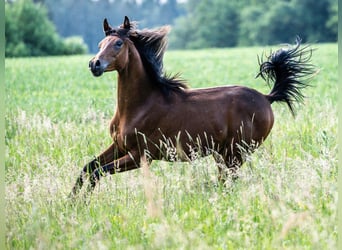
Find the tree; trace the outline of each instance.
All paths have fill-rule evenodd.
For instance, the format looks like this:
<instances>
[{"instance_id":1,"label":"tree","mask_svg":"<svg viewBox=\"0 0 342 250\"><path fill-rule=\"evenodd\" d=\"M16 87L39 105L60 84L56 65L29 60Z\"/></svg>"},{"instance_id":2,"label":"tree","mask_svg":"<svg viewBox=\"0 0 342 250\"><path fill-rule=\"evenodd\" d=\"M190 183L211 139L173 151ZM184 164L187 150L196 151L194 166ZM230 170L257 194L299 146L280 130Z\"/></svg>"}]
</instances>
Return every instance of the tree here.
<instances>
[{"instance_id":1,"label":"tree","mask_svg":"<svg viewBox=\"0 0 342 250\"><path fill-rule=\"evenodd\" d=\"M239 19L235 1L217 0L203 0L199 2L193 1L189 1L188 13L185 18L176 23L172 39L176 43L172 46L183 45L187 48L216 47L229 47L236 46L238 41ZM182 38L184 41L175 41Z\"/></svg>"},{"instance_id":2,"label":"tree","mask_svg":"<svg viewBox=\"0 0 342 250\"><path fill-rule=\"evenodd\" d=\"M334 0L330 0L329 13L329 17L326 23L326 27L328 32L328 36L330 37L326 38L333 41L337 41L338 35L338 2Z\"/></svg>"},{"instance_id":3,"label":"tree","mask_svg":"<svg viewBox=\"0 0 342 250\"><path fill-rule=\"evenodd\" d=\"M5 55L10 57L17 56L41 56L50 55L67 54L75 51L84 53L87 50L85 45L80 41L72 40L68 39L68 43L64 43L63 39L57 34L54 24L48 19L46 7L39 3L34 3L30 0L18 0L18 1L11 3L6 2L5 7L6 14L5 17L5 34L6 44ZM72 45L73 49L67 48ZM77 45L78 49L74 50Z\"/></svg>"},{"instance_id":4,"label":"tree","mask_svg":"<svg viewBox=\"0 0 342 250\"><path fill-rule=\"evenodd\" d=\"M262 17L264 17L261 22L259 22L258 32L263 34L259 39L259 44L277 44L287 42L292 42L297 35L305 39L305 35L304 30L300 27L303 25L298 11L291 2L284 1L278 1L273 4L269 11Z\"/></svg>"},{"instance_id":5,"label":"tree","mask_svg":"<svg viewBox=\"0 0 342 250\"><path fill-rule=\"evenodd\" d=\"M256 45L260 43L263 39L264 35L260 30L260 29L256 27L260 27L262 22L265 11L265 7L263 7L259 5L253 5L246 7L241 11L240 16L240 29L239 40L238 44L244 46L252 45Z\"/></svg>"},{"instance_id":6,"label":"tree","mask_svg":"<svg viewBox=\"0 0 342 250\"><path fill-rule=\"evenodd\" d=\"M298 34L305 42L320 42L337 41L338 6L336 0L277 0L279 1L267 0L260 1L254 0L235 0L230 1L220 0L188 0L187 7L187 14L177 20L171 37L172 47L177 48L223 47L240 45L249 46L247 45L275 44L287 42L292 42Z\"/></svg>"}]
</instances>

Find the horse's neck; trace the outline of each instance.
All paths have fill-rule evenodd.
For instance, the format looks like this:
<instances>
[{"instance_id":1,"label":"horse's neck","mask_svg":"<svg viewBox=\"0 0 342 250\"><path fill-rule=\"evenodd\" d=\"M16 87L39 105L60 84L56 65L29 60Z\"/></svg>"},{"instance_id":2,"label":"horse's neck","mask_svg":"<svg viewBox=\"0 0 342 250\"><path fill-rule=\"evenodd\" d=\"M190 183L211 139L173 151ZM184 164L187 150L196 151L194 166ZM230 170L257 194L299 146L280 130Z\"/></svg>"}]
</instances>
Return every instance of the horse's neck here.
<instances>
[{"instance_id":1,"label":"horse's neck","mask_svg":"<svg viewBox=\"0 0 342 250\"><path fill-rule=\"evenodd\" d=\"M153 87L147 74L145 70L139 55L136 50L132 50L129 56L129 61L127 67L119 72L118 79L118 90L117 94L118 106L121 114L125 114L128 112L133 112L140 108L149 98L153 91Z\"/></svg>"}]
</instances>

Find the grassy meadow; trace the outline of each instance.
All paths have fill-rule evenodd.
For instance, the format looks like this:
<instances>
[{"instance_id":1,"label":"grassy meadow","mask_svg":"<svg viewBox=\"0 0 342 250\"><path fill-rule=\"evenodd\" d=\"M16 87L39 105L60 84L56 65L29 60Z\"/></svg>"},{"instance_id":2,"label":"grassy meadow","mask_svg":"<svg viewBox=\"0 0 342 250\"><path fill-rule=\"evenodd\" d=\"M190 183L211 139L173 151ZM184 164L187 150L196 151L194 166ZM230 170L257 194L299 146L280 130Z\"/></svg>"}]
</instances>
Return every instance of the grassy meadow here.
<instances>
[{"instance_id":1,"label":"grassy meadow","mask_svg":"<svg viewBox=\"0 0 342 250\"><path fill-rule=\"evenodd\" d=\"M311 82L312 87L305 90L306 100L297 110L297 115L294 119L285 105L273 104L275 123L270 136L266 141L247 161L239 171L240 179L224 187L217 183L217 170L212 157L199 158L190 163L155 161L149 167L103 178L87 202L70 203L67 197L82 166L111 143L108 126L116 104L116 73L107 73L95 79L88 70L89 55L85 56L5 59L6 92L6 140L5 178L6 192L6 249L337 249L337 107L337 44L315 44L312 61L320 70ZM270 51L269 47L214 49L191 51L168 51L165 56L164 67L168 73L180 73L192 88L229 84L250 86L266 94L271 90L262 79L255 79L258 69L257 56Z\"/></svg>"}]
</instances>

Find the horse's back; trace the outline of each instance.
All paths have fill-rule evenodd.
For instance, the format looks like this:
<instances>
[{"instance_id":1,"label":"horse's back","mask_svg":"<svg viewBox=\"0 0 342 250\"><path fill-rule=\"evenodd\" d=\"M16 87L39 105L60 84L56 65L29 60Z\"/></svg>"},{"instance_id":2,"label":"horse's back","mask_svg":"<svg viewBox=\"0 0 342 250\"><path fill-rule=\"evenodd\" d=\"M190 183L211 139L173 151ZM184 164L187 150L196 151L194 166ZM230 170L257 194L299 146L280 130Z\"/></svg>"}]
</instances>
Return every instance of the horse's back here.
<instances>
[{"instance_id":1,"label":"horse's back","mask_svg":"<svg viewBox=\"0 0 342 250\"><path fill-rule=\"evenodd\" d=\"M220 116L221 121L226 124L227 132L229 139L237 136L237 132L241 138L250 141L261 141L265 139L269 133L273 125L274 118L270 103L265 95L251 88L240 86L224 86L220 87L189 90L187 93L187 102L197 104L194 108L206 111L208 119L212 119L216 123L218 119L217 116Z\"/></svg>"}]
</instances>

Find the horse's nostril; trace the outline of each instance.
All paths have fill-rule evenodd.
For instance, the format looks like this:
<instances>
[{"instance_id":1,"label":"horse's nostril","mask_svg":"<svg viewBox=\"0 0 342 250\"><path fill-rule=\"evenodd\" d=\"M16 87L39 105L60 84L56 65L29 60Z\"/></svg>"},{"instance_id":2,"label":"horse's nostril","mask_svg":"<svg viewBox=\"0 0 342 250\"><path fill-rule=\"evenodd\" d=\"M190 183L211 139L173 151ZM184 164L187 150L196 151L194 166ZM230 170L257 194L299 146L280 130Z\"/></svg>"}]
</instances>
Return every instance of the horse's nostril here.
<instances>
[{"instance_id":1,"label":"horse's nostril","mask_svg":"<svg viewBox=\"0 0 342 250\"><path fill-rule=\"evenodd\" d=\"M100 61L98 60L96 60L95 65L96 67L100 66Z\"/></svg>"}]
</instances>

